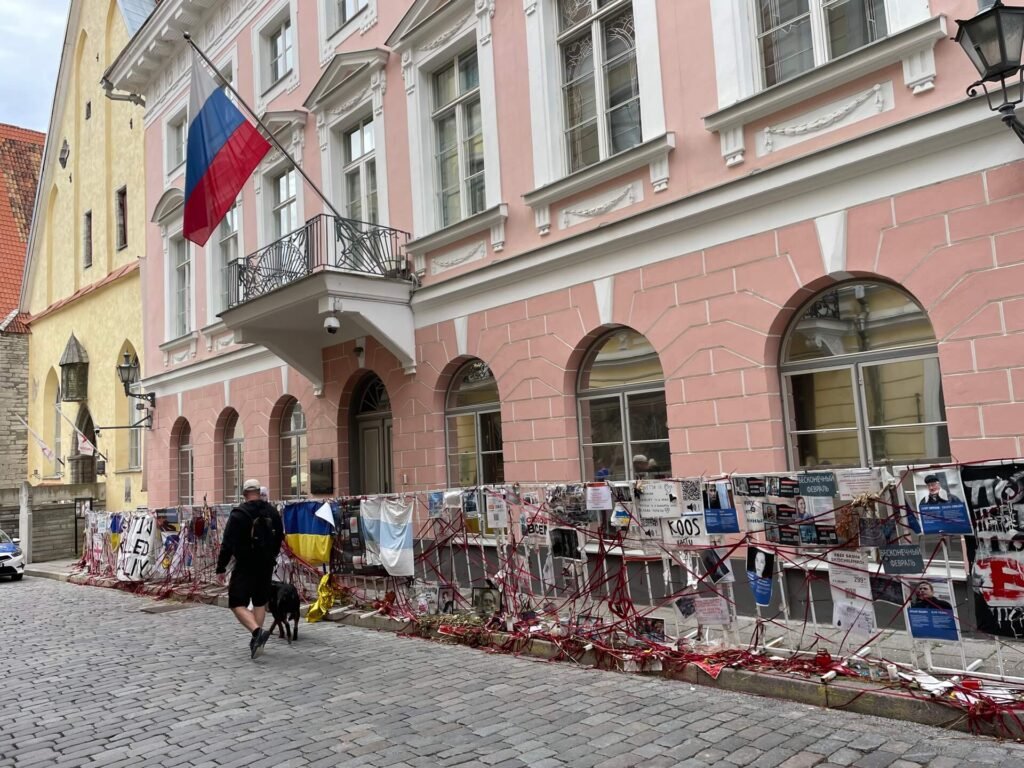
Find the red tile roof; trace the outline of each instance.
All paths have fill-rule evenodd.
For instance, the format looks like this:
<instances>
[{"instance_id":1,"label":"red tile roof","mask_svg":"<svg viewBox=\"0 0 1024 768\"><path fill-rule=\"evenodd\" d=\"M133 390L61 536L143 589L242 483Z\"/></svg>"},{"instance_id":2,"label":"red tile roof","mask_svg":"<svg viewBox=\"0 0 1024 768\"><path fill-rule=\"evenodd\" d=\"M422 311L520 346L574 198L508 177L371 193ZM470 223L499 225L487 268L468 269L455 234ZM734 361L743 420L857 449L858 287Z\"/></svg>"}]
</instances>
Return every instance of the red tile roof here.
<instances>
[{"instance_id":1,"label":"red tile roof","mask_svg":"<svg viewBox=\"0 0 1024 768\"><path fill-rule=\"evenodd\" d=\"M37 184L45 136L45 134L0 123L0 326L18 306ZM5 327L6 332L26 332L21 318L14 318Z\"/></svg>"}]
</instances>

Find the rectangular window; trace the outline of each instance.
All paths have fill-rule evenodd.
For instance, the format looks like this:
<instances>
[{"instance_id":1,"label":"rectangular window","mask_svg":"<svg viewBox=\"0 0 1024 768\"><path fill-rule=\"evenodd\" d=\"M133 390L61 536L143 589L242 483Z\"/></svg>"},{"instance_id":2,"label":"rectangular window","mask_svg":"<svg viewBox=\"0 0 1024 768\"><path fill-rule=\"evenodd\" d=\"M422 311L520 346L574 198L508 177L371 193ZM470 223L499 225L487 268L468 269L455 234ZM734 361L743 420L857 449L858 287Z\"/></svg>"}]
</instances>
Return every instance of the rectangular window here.
<instances>
[{"instance_id":1,"label":"rectangular window","mask_svg":"<svg viewBox=\"0 0 1024 768\"><path fill-rule=\"evenodd\" d=\"M121 187L115 194L116 241L116 246L118 250L126 248L128 235L127 228L127 191L126 187Z\"/></svg>"},{"instance_id":2,"label":"rectangular window","mask_svg":"<svg viewBox=\"0 0 1024 768\"><path fill-rule=\"evenodd\" d=\"M183 111L169 122L167 128L168 169L173 170L184 163L186 158L188 120L187 119L187 111Z\"/></svg>"},{"instance_id":3,"label":"rectangular window","mask_svg":"<svg viewBox=\"0 0 1024 768\"><path fill-rule=\"evenodd\" d=\"M173 329L175 338L183 336L191 331L192 277L190 255L188 242L180 238L173 241L171 246L172 252L174 302Z\"/></svg>"},{"instance_id":4,"label":"rectangular window","mask_svg":"<svg viewBox=\"0 0 1024 768\"><path fill-rule=\"evenodd\" d=\"M560 33L558 38L562 71L565 140L569 171L574 172L641 143L640 95L637 70L635 29L631 0L559 0Z\"/></svg>"},{"instance_id":5,"label":"rectangular window","mask_svg":"<svg viewBox=\"0 0 1024 768\"><path fill-rule=\"evenodd\" d=\"M281 443L281 480L283 493L287 499L307 495L309 486L308 479L308 465L306 460L307 450L307 438L305 434L282 437Z\"/></svg>"},{"instance_id":6,"label":"rectangular window","mask_svg":"<svg viewBox=\"0 0 1024 768\"><path fill-rule=\"evenodd\" d=\"M449 483L454 486L467 487L505 483L501 418L500 410L488 410L447 416L448 465ZM480 517L473 517L468 509L465 522L467 532L493 534L494 530L487 527L483 496L479 494L477 498L477 512Z\"/></svg>"},{"instance_id":7,"label":"rectangular window","mask_svg":"<svg viewBox=\"0 0 1024 768\"><path fill-rule=\"evenodd\" d=\"M336 23L335 28L339 29L347 24L368 5L368 0L335 0Z\"/></svg>"},{"instance_id":8,"label":"rectangular window","mask_svg":"<svg viewBox=\"0 0 1024 768\"><path fill-rule=\"evenodd\" d=\"M342 133L344 161L344 180L346 216L352 220L378 223L377 189L375 163L375 145L374 120L370 117Z\"/></svg>"},{"instance_id":9,"label":"rectangular window","mask_svg":"<svg viewBox=\"0 0 1024 768\"><path fill-rule=\"evenodd\" d=\"M217 232L217 254L218 258L217 271L219 283L219 310L226 310L231 306L234 295L234 287L232 283L231 264L238 259L239 239L238 220L239 202L235 202L219 225Z\"/></svg>"},{"instance_id":10,"label":"rectangular window","mask_svg":"<svg viewBox=\"0 0 1024 768\"><path fill-rule=\"evenodd\" d=\"M759 50L761 61L763 85L768 87L784 81L826 62L849 53L888 35L884 0L755 0Z\"/></svg>"},{"instance_id":11,"label":"rectangular window","mask_svg":"<svg viewBox=\"0 0 1024 768\"><path fill-rule=\"evenodd\" d=\"M269 46L269 81L267 85L271 87L287 75L292 70L292 58L293 52L291 23L290 18L286 18L277 28L270 32L268 36Z\"/></svg>"},{"instance_id":12,"label":"rectangular window","mask_svg":"<svg viewBox=\"0 0 1024 768\"><path fill-rule=\"evenodd\" d=\"M478 69L475 50L457 57L433 76L433 120L435 140L436 191L440 226L447 226L485 209L484 153Z\"/></svg>"},{"instance_id":13,"label":"rectangular window","mask_svg":"<svg viewBox=\"0 0 1024 768\"><path fill-rule=\"evenodd\" d=\"M193 457L191 445L184 445L178 448L178 504L184 506L189 506L193 504L194 489L193 482Z\"/></svg>"},{"instance_id":14,"label":"rectangular window","mask_svg":"<svg viewBox=\"0 0 1024 768\"><path fill-rule=\"evenodd\" d=\"M141 428L133 428L128 431L129 444L128 447L128 469L140 469L142 465L142 437ZM138 421L137 416L132 419Z\"/></svg>"},{"instance_id":15,"label":"rectangular window","mask_svg":"<svg viewBox=\"0 0 1024 768\"><path fill-rule=\"evenodd\" d=\"M243 440L239 438L226 441L224 448L224 491L227 501L238 502L242 500L242 488L244 471L243 454Z\"/></svg>"},{"instance_id":16,"label":"rectangular window","mask_svg":"<svg viewBox=\"0 0 1024 768\"><path fill-rule=\"evenodd\" d=\"M298 216L296 179L296 171L292 169L281 174L273 179L272 205L273 239L278 239L291 232L295 231L299 227Z\"/></svg>"},{"instance_id":17,"label":"rectangular window","mask_svg":"<svg viewBox=\"0 0 1024 768\"><path fill-rule=\"evenodd\" d=\"M91 211L86 211L83 217L83 229L82 233L83 241L83 268L91 268L93 261L93 247L92 216Z\"/></svg>"}]
</instances>

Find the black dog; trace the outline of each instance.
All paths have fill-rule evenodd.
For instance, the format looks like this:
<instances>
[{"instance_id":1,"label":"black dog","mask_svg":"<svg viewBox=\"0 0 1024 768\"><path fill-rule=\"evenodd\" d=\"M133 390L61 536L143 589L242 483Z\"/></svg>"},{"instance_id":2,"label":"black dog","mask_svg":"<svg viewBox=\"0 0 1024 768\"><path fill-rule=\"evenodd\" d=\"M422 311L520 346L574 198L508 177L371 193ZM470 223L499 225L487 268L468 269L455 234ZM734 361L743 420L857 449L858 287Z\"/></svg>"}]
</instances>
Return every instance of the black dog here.
<instances>
[{"instance_id":1,"label":"black dog","mask_svg":"<svg viewBox=\"0 0 1024 768\"><path fill-rule=\"evenodd\" d=\"M297 629L300 616L300 601L298 592L293 585L280 582L272 581L268 610L275 620L270 628L271 634L276 627L279 632L279 637L285 637L287 632L288 643L297 638ZM288 625L289 620L294 621L294 629Z\"/></svg>"}]
</instances>

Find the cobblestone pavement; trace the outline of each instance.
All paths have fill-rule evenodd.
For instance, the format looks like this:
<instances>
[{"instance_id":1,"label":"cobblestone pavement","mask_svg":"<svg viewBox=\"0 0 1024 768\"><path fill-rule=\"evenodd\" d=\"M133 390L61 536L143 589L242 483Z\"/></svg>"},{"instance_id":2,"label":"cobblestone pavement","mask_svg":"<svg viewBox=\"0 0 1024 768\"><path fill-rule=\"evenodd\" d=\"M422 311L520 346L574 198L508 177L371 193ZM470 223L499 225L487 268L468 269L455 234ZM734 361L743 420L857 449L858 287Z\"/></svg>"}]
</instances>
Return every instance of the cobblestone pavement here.
<instances>
[{"instance_id":1,"label":"cobblestone pavement","mask_svg":"<svg viewBox=\"0 0 1024 768\"><path fill-rule=\"evenodd\" d=\"M0 710L0 766L160 766L290 768L297 766L594 766L753 766L757 768L908 767L1024 766L1024 747L928 728L738 694L719 693L677 682L579 669L329 624L301 625L296 645L274 638L261 660L248 658L247 636L225 609L197 605L153 615L140 610L160 603L115 591L30 578L18 583L0 582L0 670L4 703Z\"/></svg>"}]
</instances>

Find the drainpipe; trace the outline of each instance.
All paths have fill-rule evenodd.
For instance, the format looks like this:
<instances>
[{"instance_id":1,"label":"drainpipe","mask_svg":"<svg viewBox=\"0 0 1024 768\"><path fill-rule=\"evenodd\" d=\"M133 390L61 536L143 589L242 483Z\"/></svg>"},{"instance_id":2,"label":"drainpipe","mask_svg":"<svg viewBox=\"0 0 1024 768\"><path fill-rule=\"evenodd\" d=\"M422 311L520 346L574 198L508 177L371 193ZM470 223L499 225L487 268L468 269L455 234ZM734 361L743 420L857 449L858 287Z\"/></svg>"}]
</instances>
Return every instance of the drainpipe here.
<instances>
[{"instance_id":1,"label":"drainpipe","mask_svg":"<svg viewBox=\"0 0 1024 768\"><path fill-rule=\"evenodd\" d=\"M127 101L145 108L145 101L144 97L134 93L116 93L113 89L113 84L104 79L101 83L105 92L106 98L116 101Z\"/></svg>"}]
</instances>

